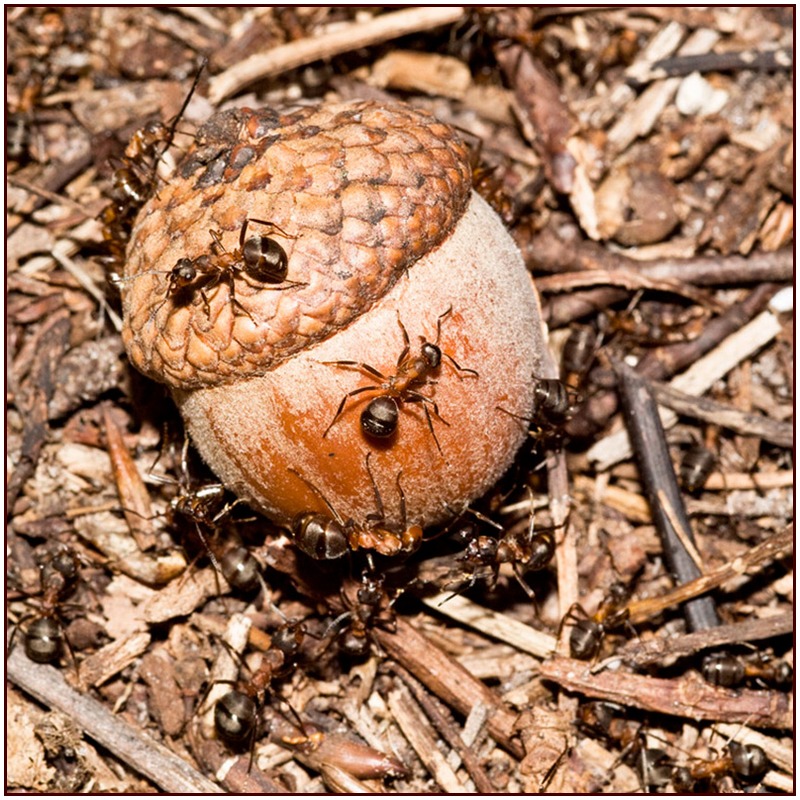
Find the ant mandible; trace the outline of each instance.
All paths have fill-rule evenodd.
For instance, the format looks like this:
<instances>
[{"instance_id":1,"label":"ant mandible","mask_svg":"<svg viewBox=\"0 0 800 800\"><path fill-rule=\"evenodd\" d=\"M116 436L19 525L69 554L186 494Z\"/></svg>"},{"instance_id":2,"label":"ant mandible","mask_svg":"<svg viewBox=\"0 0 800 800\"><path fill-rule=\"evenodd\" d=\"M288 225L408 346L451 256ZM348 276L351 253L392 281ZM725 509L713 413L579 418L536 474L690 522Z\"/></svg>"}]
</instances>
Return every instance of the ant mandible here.
<instances>
[{"instance_id":1,"label":"ant mandible","mask_svg":"<svg viewBox=\"0 0 800 800\"><path fill-rule=\"evenodd\" d=\"M442 351L439 345L442 321L452 313L452 305L437 318L435 342L431 342L420 336L421 346L418 354L410 354L411 346L409 335L398 314L398 322L402 335L404 346L397 360L395 374L387 376L366 363L349 360L327 361L323 364L362 370L377 381L376 385L357 388L344 396L331 423L322 435L326 437L343 412L348 399L366 392L381 392L378 396L372 399L362 413L360 419L361 429L369 437L386 440L395 433L398 424L400 403L421 402L429 430L440 454L442 450L431 419L431 411L444 425L450 425L440 415L436 401L418 391L419 387L433 382L428 380L430 373L439 368L443 358L456 369L460 378L464 373L479 377L475 370L461 367L449 354Z\"/></svg>"}]
</instances>

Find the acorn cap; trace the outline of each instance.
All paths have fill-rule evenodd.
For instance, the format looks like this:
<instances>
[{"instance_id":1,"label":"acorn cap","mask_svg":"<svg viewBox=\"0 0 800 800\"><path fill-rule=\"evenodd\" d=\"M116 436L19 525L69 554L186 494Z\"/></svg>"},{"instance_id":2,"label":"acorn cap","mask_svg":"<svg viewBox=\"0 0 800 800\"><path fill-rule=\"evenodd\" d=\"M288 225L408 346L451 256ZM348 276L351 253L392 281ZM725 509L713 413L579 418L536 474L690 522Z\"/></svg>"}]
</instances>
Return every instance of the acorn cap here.
<instances>
[{"instance_id":1,"label":"acorn cap","mask_svg":"<svg viewBox=\"0 0 800 800\"><path fill-rule=\"evenodd\" d=\"M124 317L123 339L132 363L143 373L176 389L214 386L266 373L291 355L330 336L369 310L418 260L446 238L464 212L470 196L471 178L467 148L451 127L410 106L359 102L299 109L286 114L270 109L237 109L217 113L197 131L196 140L171 181L157 190L137 218L127 255L122 293ZM239 272L235 283L236 308L224 275L201 275L184 291L170 293L169 274L180 259L210 256L215 236L220 245L212 263L236 262L242 227L249 220L265 220L278 228L249 221L246 237L265 235L280 245L288 256L286 282L265 284Z\"/></svg>"}]
</instances>

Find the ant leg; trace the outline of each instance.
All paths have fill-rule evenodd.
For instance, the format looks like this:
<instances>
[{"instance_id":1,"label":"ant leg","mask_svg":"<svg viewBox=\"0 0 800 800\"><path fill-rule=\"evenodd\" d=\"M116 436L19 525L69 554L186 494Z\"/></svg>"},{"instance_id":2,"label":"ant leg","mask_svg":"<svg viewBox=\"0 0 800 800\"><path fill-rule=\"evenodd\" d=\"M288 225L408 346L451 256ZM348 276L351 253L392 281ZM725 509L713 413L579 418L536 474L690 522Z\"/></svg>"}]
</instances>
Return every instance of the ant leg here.
<instances>
[{"instance_id":1,"label":"ant leg","mask_svg":"<svg viewBox=\"0 0 800 800\"><path fill-rule=\"evenodd\" d=\"M348 398L366 391L376 391L377 387L370 386L366 387L361 387L348 393L343 397L338 409L332 421L321 437L326 438L328 433L341 415L343 411Z\"/></svg>"},{"instance_id":2,"label":"ant leg","mask_svg":"<svg viewBox=\"0 0 800 800\"><path fill-rule=\"evenodd\" d=\"M245 218L240 231L239 244L239 249L240 253L243 251L244 247L246 231L249 223L251 219Z\"/></svg>"},{"instance_id":3,"label":"ant leg","mask_svg":"<svg viewBox=\"0 0 800 800\"><path fill-rule=\"evenodd\" d=\"M406 329L401 320L399 311L397 311L397 318L398 324L401 330L404 346L397 360L398 367L406 357L410 349L410 340Z\"/></svg>"},{"instance_id":4,"label":"ant leg","mask_svg":"<svg viewBox=\"0 0 800 800\"><path fill-rule=\"evenodd\" d=\"M233 274L229 272L230 273L226 273L226 278L229 288L229 296L230 302L234 310L234 314L236 314L235 309L240 309L242 313L248 317L255 325L257 323L248 310L237 300L235 293L235 278Z\"/></svg>"},{"instance_id":5,"label":"ant leg","mask_svg":"<svg viewBox=\"0 0 800 800\"><path fill-rule=\"evenodd\" d=\"M459 373L466 373L474 376L479 378L479 373L475 370L468 368L464 368L459 365L449 354L443 352L442 355Z\"/></svg>"},{"instance_id":6,"label":"ant leg","mask_svg":"<svg viewBox=\"0 0 800 800\"><path fill-rule=\"evenodd\" d=\"M271 229L269 232L277 231L282 237L289 239L296 239L299 237L287 233L275 223L261 219L249 218L249 222L261 224L266 226Z\"/></svg>"},{"instance_id":7,"label":"ant leg","mask_svg":"<svg viewBox=\"0 0 800 800\"><path fill-rule=\"evenodd\" d=\"M385 518L385 511L380 493L374 476L370 468L369 461L372 452L367 452L365 460L366 468L373 488L376 504L378 511L379 517L375 518L377 522L382 522Z\"/></svg>"},{"instance_id":8,"label":"ant leg","mask_svg":"<svg viewBox=\"0 0 800 800\"><path fill-rule=\"evenodd\" d=\"M437 330L436 339L434 343L436 345L438 345L440 337L441 324L442 320L447 318L452 312L452 305L437 318L437 322L436 326Z\"/></svg>"},{"instance_id":9,"label":"ant leg","mask_svg":"<svg viewBox=\"0 0 800 800\"><path fill-rule=\"evenodd\" d=\"M363 370L380 381L388 382L388 378L371 366L362 362L358 362L349 360L339 360L337 361L332 361L318 362L327 365L332 365L344 368L351 368ZM373 389L378 387L369 387Z\"/></svg>"}]
</instances>

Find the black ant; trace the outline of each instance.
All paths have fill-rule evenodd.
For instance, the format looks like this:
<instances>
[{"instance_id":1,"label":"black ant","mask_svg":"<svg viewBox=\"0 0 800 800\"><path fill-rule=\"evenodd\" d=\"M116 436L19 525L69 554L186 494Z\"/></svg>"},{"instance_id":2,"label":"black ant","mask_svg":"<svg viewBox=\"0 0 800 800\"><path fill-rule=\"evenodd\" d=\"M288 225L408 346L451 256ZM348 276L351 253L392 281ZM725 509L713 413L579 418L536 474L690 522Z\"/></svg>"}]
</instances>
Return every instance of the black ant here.
<instances>
[{"instance_id":1,"label":"black ant","mask_svg":"<svg viewBox=\"0 0 800 800\"><path fill-rule=\"evenodd\" d=\"M235 687L223 695L214 705L214 723L218 736L231 747L237 749L247 744L250 750L252 763L253 749L259 726L259 713L265 702L265 697L275 679L287 675L299 653L305 636L302 624L286 623L273 634L270 648L261 655L261 661L257 669L251 673L249 680L231 681L218 681L217 683L230 683Z\"/></svg>"},{"instance_id":2,"label":"black ant","mask_svg":"<svg viewBox=\"0 0 800 800\"><path fill-rule=\"evenodd\" d=\"M467 546L457 560L462 563L471 574L470 586L476 580L478 569L489 568L492 584L496 583L501 565L510 563L517 579L524 591L533 599L533 592L524 580L524 572L544 570L552 559L555 552L556 544L552 529L546 528L535 530L533 508L526 526L517 525L499 538L486 535L477 535L470 527L460 531L460 538L468 540Z\"/></svg>"},{"instance_id":3,"label":"black ant","mask_svg":"<svg viewBox=\"0 0 800 800\"><path fill-rule=\"evenodd\" d=\"M562 380L548 378L536 378L533 389L533 404L531 416L527 417L515 414L500 406L496 409L516 419L527 423L530 429L528 434L536 440L556 444L563 438L563 429L575 412L575 393L571 391Z\"/></svg>"},{"instance_id":4,"label":"black ant","mask_svg":"<svg viewBox=\"0 0 800 800\"><path fill-rule=\"evenodd\" d=\"M755 783L764 775L768 767L768 759L763 749L757 745L730 742L723 754L712 760L694 762L689 766L676 767L672 774L673 787L678 792L705 792L714 780L732 774L736 780L746 783Z\"/></svg>"},{"instance_id":5,"label":"black ant","mask_svg":"<svg viewBox=\"0 0 800 800\"><path fill-rule=\"evenodd\" d=\"M579 727L598 736L619 748L620 754L616 763L624 763L640 769L643 789L662 788L670 782L673 766L664 749L644 747L645 743L642 723L624 716L625 708L617 704L604 701L591 701L581 705L578 710L577 721Z\"/></svg>"},{"instance_id":6,"label":"black ant","mask_svg":"<svg viewBox=\"0 0 800 800\"><path fill-rule=\"evenodd\" d=\"M360 387L344 395L332 421L322 436L326 437L343 412L348 399L364 392L382 392L379 396L373 398L361 414L360 421L362 431L369 437L386 440L396 432L399 416L399 405L403 403L418 402L422 404L427 424L440 454L442 450L434 429L428 405L434 414L444 425L449 425L440 415L435 401L417 390L422 386L431 383L428 379L431 372L439 368L444 357L456 370L460 377L464 372L478 377L478 373L474 370L462 367L449 355L441 350L439 343L442 321L452 313L452 305L437 318L435 342L430 342L420 335L420 352L415 355L410 354L411 345L409 335L398 314L398 324L401 330L404 346L397 360L395 374L387 376L368 364L347 360L321 362L327 365L359 369L365 372L377 381L377 385Z\"/></svg>"},{"instance_id":7,"label":"black ant","mask_svg":"<svg viewBox=\"0 0 800 800\"><path fill-rule=\"evenodd\" d=\"M569 637L570 655L575 659L590 660L597 656L604 637L607 632L621 626L628 620L629 614L627 605L630 597L627 587L620 583L614 583L610 588L607 597L603 600L594 614L590 616L578 602L570 608L561 623L559 633L568 620L573 622Z\"/></svg>"},{"instance_id":8,"label":"black ant","mask_svg":"<svg viewBox=\"0 0 800 800\"><path fill-rule=\"evenodd\" d=\"M342 601L348 610L332 623L331 628L335 628L342 620L349 620L350 624L340 640L341 649L348 655L355 657L365 656L369 651L368 631L377 626L394 633L396 629L396 619L392 607L393 601L386 590L384 576L374 576L365 572L362 576L359 584L351 580L344 583L341 592Z\"/></svg>"},{"instance_id":9,"label":"black ant","mask_svg":"<svg viewBox=\"0 0 800 800\"><path fill-rule=\"evenodd\" d=\"M111 252L111 259L115 266L123 262L132 224L142 207L156 193L158 163L171 146L179 123L194 93L205 65L205 60L198 69L191 87L178 113L169 125L159 121L151 121L134 133L126 147L121 166L113 172L110 196L112 203L101 212L100 218L104 226L103 235Z\"/></svg>"},{"instance_id":10,"label":"black ant","mask_svg":"<svg viewBox=\"0 0 800 800\"><path fill-rule=\"evenodd\" d=\"M781 659L772 658L764 653L758 653L748 657L741 657L725 652L707 654L702 661L701 672L705 680L714 685L729 688L737 687L749 680L766 685L785 687L791 685L793 678L793 670L790 664Z\"/></svg>"},{"instance_id":11,"label":"black ant","mask_svg":"<svg viewBox=\"0 0 800 800\"><path fill-rule=\"evenodd\" d=\"M221 521L228 517L232 509L243 501L228 502L226 490L222 484L212 483L196 487L192 486L188 464L188 438L182 447L180 477L178 481L178 493L170 502L168 513L174 521L176 516L193 522L195 531L217 573L222 575L234 590L246 593L253 591L260 586L264 588L261 572L261 565L248 549L240 545L219 546L216 537L205 536L204 529L217 530Z\"/></svg>"},{"instance_id":12,"label":"black ant","mask_svg":"<svg viewBox=\"0 0 800 800\"><path fill-rule=\"evenodd\" d=\"M36 610L23 616L16 624L9 641L9 653L11 650L19 627L29 619L35 620L26 627L23 636L24 650L29 659L37 663L52 663L57 660L65 643L72 656L72 652L64 633L64 627L61 614L65 607L63 600L73 589L78 573L79 562L74 553L68 548L61 548L49 554L40 567L40 583L41 597L32 600L36 606Z\"/></svg>"},{"instance_id":13,"label":"black ant","mask_svg":"<svg viewBox=\"0 0 800 800\"><path fill-rule=\"evenodd\" d=\"M573 327L563 347L562 354L562 378L565 385L576 387L580 387L596 357L598 344L598 338L593 327L586 325Z\"/></svg>"},{"instance_id":14,"label":"black ant","mask_svg":"<svg viewBox=\"0 0 800 800\"><path fill-rule=\"evenodd\" d=\"M271 234L275 232L288 238L293 238L273 223L256 219L245 219L241 227L238 248L230 252L226 250L221 240L222 232L211 230L210 234L212 242L209 248L210 253L193 258L184 257L178 260L172 270L147 270L132 276L117 279L117 283L127 282L148 274L168 274L166 296L156 311L169 299L187 290L198 289L206 315L210 318L211 312L208 292L223 282L228 285L230 302L233 307L254 321L252 315L236 298L235 281L237 277L243 276L264 284L286 284L279 286L269 286L272 290L280 291L303 286L307 284L286 280L288 258L282 247L267 235L261 235L245 238L249 223L253 222L268 226Z\"/></svg>"},{"instance_id":15,"label":"black ant","mask_svg":"<svg viewBox=\"0 0 800 800\"><path fill-rule=\"evenodd\" d=\"M371 453L367 453L365 459L366 469L373 487L377 512L367 516L367 526L358 526L353 519L344 520L320 490L293 468L289 471L298 476L324 503L330 512L331 518L319 513L300 513L293 522L292 531L296 546L314 559L333 559L341 557L350 550L364 549L385 556L413 553L420 545L424 533L419 525L407 525L405 495L400 481L402 472L398 473L396 481L400 504L401 532L396 532L386 527L383 502L369 463Z\"/></svg>"},{"instance_id":16,"label":"black ant","mask_svg":"<svg viewBox=\"0 0 800 800\"><path fill-rule=\"evenodd\" d=\"M686 452L681 462L679 472L681 483L688 492L694 493L703 488L716 464L716 455L706 447L701 445L695 445Z\"/></svg>"}]
</instances>

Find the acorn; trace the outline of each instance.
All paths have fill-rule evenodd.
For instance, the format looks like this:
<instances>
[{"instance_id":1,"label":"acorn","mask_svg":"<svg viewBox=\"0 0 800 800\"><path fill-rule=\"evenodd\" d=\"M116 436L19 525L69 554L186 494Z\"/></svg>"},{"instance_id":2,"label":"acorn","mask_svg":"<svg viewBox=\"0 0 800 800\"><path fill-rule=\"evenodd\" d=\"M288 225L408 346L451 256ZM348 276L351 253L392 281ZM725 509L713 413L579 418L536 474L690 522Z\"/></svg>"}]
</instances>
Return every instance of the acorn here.
<instances>
[{"instance_id":1,"label":"acorn","mask_svg":"<svg viewBox=\"0 0 800 800\"><path fill-rule=\"evenodd\" d=\"M495 212L472 190L469 151L454 129L422 111L398 103L356 102L283 110L242 108L217 113L198 130L194 143L170 179L143 206L132 230L122 282L125 345L132 363L146 375L169 386L196 448L228 489L277 522L288 525L301 514L320 513L357 526L425 526L442 521L487 491L509 466L528 432L517 418L531 415L535 374L542 374L545 334L537 294L519 252Z\"/></svg>"}]
</instances>

